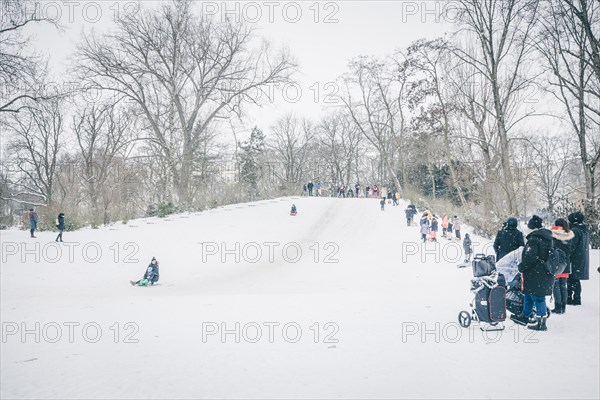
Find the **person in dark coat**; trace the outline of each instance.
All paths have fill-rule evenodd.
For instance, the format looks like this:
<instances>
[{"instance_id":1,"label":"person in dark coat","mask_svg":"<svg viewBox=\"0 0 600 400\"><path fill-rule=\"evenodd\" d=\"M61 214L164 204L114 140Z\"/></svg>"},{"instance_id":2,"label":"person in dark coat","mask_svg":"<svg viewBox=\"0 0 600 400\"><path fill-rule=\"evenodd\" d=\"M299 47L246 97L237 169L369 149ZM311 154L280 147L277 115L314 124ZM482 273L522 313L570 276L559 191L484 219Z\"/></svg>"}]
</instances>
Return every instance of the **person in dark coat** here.
<instances>
[{"instance_id":1,"label":"person in dark coat","mask_svg":"<svg viewBox=\"0 0 600 400\"><path fill-rule=\"evenodd\" d=\"M501 258L520 247L525 246L523 234L518 228L518 222L516 218L510 216L504 224L502 229L498 231L493 245L496 255L496 261L500 260Z\"/></svg>"},{"instance_id":2,"label":"person in dark coat","mask_svg":"<svg viewBox=\"0 0 600 400\"><path fill-rule=\"evenodd\" d=\"M465 256L465 261L464 259L465 264L469 263L471 261L471 257L473 252L472 243L470 236L467 232L465 236L463 243L463 247Z\"/></svg>"},{"instance_id":3,"label":"person in dark coat","mask_svg":"<svg viewBox=\"0 0 600 400\"><path fill-rule=\"evenodd\" d=\"M411 226L413 221L414 216L418 213L417 212L416 208L413 204L409 204L409 206L405 209L405 213L407 222L407 226Z\"/></svg>"},{"instance_id":4,"label":"person in dark coat","mask_svg":"<svg viewBox=\"0 0 600 400\"><path fill-rule=\"evenodd\" d=\"M62 242L62 236L65 229L65 225L64 214L63 212L59 213L56 222L57 222L56 227L59 231L59 233L55 241L59 241Z\"/></svg>"},{"instance_id":5,"label":"person in dark coat","mask_svg":"<svg viewBox=\"0 0 600 400\"><path fill-rule=\"evenodd\" d=\"M29 211L30 228L30 232L31 238L36 238L34 235L36 228L37 230L38 219L38 215L36 211L32 208Z\"/></svg>"},{"instance_id":6,"label":"person in dark coat","mask_svg":"<svg viewBox=\"0 0 600 400\"><path fill-rule=\"evenodd\" d=\"M568 293L567 281L571 271L570 263L571 249L571 241L574 237L574 234L567 220L563 218L558 218L555 222L555 226L551 229L552 233L554 246L558 248L564 252L568 261L566 269L562 273L555 276L553 292L555 307L551 312L557 314L562 314L566 312Z\"/></svg>"},{"instance_id":7,"label":"person in dark coat","mask_svg":"<svg viewBox=\"0 0 600 400\"><path fill-rule=\"evenodd\" d=\"M159 265L155 257L153 257L150 264L147 268L143 278L137 281L130 281L130 285L147 286L154 285L159 279Z\"/></svg>"},{"instance_id":8,"label":"person in dark coat","mask_svg":"<svg viewBox=\"0 0 600 400\"><path fill-rule=\"evenodd\" d=\"M547 308L545 300L545 296L551 295L554 281L554 276L547 271L544 264L547 259L549 250L552 244L552 234L550 230L542 227L542 220L539 216L535 215L529 221L527 227L533 231L527 235L527 242L523 251L522 261L518 264L518 269L522 274L523 282L524 304L522 314L518 315L512 315L511 319L518 324L525 325L529 322L533 315L533 308L535 305L536 313L536 318L533 324L527 327L530 329L543 331L547 330L546 322L547 316Z\"/></svg>"},{"instance_id":9,"label":"person in dark coat","mask_svg":"<svg viewBox=\"0 0 600 400\"><path fill-rule=\"evenodd\" d=\"M382 197L380 201L381 211L384 211L385 203L385 197Z\"/></svg>"},{"instance_id":10,"label":"person in dark coat","mask_svg":"<svg viewBox=\"0 0 600 400\"><path fill-rule=\"evenodd\" d=\"M313 195L313 190L314 184L313 186L312 180L310 180L307 186L309 195L310 196L312 197Z\"/></svg>"},{"instance_id":11,"label":"person in dark coat","mask_svg":"<svg viewBox=\"0 0 600 400\"><path fill-rule=\"evenodd\" d=\"M426 213L424 213L420 221L420 228L421 238L423 242L426 242L429 233L430 223Z\"/></svg>"},{"instance_id":12,"label":"person in dark coat","mask_svg":"<svg viewBox=\"0 0 600 400\"><path fill-rule=\"evenodd\" d=\"M580 280L589 280L589 228L584 222L584 215L580 212L574 212L567 217L575 237L572 239L571 266L571 273L568 279L568 291L567 304L576 305L581 305L581 285Z\"/></svg>"}]
</instances>

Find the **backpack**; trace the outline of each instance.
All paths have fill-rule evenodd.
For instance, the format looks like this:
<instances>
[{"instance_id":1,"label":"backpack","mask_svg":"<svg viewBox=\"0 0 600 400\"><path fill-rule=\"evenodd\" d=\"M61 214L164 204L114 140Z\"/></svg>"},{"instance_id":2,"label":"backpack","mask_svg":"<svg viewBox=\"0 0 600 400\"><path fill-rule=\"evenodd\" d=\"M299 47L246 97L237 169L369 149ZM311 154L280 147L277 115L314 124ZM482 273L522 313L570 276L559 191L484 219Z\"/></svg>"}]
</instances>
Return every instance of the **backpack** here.
<instances>
[{"instance_id":1,"label":"backpack","mask_svg":"<svg viewBox=\"0 0 600 400\"><path fill-rule=\"evenodd\" d=\"M549 274L555 275L562 274L567 267L568 264L567 259L565 252L557 247L555 247L552 241L548 252L548 256L544 264L546 269Z\"/></svg>"}]
</instances>

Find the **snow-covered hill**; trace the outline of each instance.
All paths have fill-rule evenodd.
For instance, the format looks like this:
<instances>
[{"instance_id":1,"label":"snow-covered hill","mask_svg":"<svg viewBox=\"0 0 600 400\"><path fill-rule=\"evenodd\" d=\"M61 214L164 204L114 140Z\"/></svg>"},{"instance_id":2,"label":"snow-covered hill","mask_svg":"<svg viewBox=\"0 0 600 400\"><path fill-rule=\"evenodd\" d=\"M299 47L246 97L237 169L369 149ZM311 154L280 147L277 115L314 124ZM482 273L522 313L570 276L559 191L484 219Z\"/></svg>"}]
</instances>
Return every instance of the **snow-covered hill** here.
<instances>
[{"instance_id":1,"label":"snow-covered hill","mask_svg":"<svg viewBox=\"0 0 600 400\"><path fill-rule=\"evenodd\" d=\"M41 232L32 240L25 231L2 231L1 302L2 337L1 360L1 398L436 398L600 398L599 302L598 251L592 254L591 280L583 282L583 305L548 319L548 332L534 333L507 321L504 332L482 333L476 325L468 329L458 327L457 312L468 307L471 269L457 269L460 246L447 240L420 247L417 227L405 227L403 204L380 211L377 199L286 198L219 208L202 213L132 221L98 229L64 233L65 243L57 244L52 233ZM160 285L150 288L130 286L129 279L140 279L153 255L160 261ZM480 250L490 249L488 241L474 236ZM289 209L294 201L300 214L290 218Z\"/></svg>"}]
</instances>

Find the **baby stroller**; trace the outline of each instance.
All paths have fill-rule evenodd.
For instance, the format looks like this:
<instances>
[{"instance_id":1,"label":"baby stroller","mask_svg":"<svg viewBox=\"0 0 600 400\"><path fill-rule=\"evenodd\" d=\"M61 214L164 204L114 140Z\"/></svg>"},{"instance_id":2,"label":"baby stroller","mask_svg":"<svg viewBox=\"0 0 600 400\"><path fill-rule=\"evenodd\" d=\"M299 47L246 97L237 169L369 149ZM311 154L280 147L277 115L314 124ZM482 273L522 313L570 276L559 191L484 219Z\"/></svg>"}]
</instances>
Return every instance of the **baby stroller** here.
<instances>
[{"instance_id":1,"label":"baby stroller","mask_svg":"<svg viewBox=\"0 0 600 400\"><path fill-rule=\"evenodd\" d=\"M460 311L458 318L459 323L462 327L467 328L474 322L480 323L480 329L483 331L499 331L504 330L504 322L506 318L506 283L503 275L498 273L496 269L494 256L487 256L483 254L476 254L472 263L473 273L473 277L470 290L474 297L470 304L471 311Z\"/></svg>"},{"instance_id":2,"label":"baby stroller","mask_svg":"<svg viewBox=\"0 0 600 400\"><path fill-rule=\"evenodd\" d=\"M521 314L523 309L523 301L524 297L522 289L522 277L518 270L518 265L522 258L523 247L519 247L519 248L507 254L496 263L496 270L505 277L506 283L507 281L506 304L507 310L512 314L517 315Z\"/></svg>"}]
</instances>

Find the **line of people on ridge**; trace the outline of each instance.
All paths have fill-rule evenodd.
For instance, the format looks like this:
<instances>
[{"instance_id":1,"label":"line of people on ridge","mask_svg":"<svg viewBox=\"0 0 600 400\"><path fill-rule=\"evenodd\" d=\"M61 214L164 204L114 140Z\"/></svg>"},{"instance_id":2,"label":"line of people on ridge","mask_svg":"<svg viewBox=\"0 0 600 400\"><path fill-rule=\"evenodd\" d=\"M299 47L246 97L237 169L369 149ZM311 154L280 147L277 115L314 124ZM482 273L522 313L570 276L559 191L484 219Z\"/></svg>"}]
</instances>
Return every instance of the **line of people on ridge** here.
<instances>
[{"instance_id":1,"label":"line of people on ridge","mask_svg":"<svg viewBox=\"0 0 600 400\"><path fill-rule=\"evenodd\" d=\"M580 212L570 213L567 218L557 218L550 229L544 228L542 218L535 215L528 221L527 226L530 231L525 238L518 228L518 220L513 217L507 219L502 228L498 232L494 241L494 250L496 254L496 262L513 251L524 247L521 260L517 267L522 277L521 282L523 293L523 310L521 314L511 316L511 320L518 324L525 325L532 329L543 331L547 330L547 319L549 315L546 303L546 296L554 296L554 309L550 311L555 314L565 314L567 305L578 306L582 304L581 293L581 281L589 279L589 228L584 222L584 214ZM566 256L567 266L562 274L553 275L546 270L545 263L552 246L562 250Z\"/></svg>"},{"instance_id":2,"label":"line of people on ridge","mask_svg":"<svg viewBox=\"0 0 600 400\"><path fill-rule=\"evenodd\" d=\"M347 187L342 183L340 181L334 191L334 196L345 198L358 198L362 196L366 198L381 198L385 203L386 198L388 204L399 205L398 200L400 199L400 195L399 191L388 188L380 188L378 184L372 187L368 185L363 189L357 181L353 188L349 186ZM318 197L322 196L322 184L319 180L315 183L311 180L303 185L302 197Z\"/></svg>"}]
</instances>

